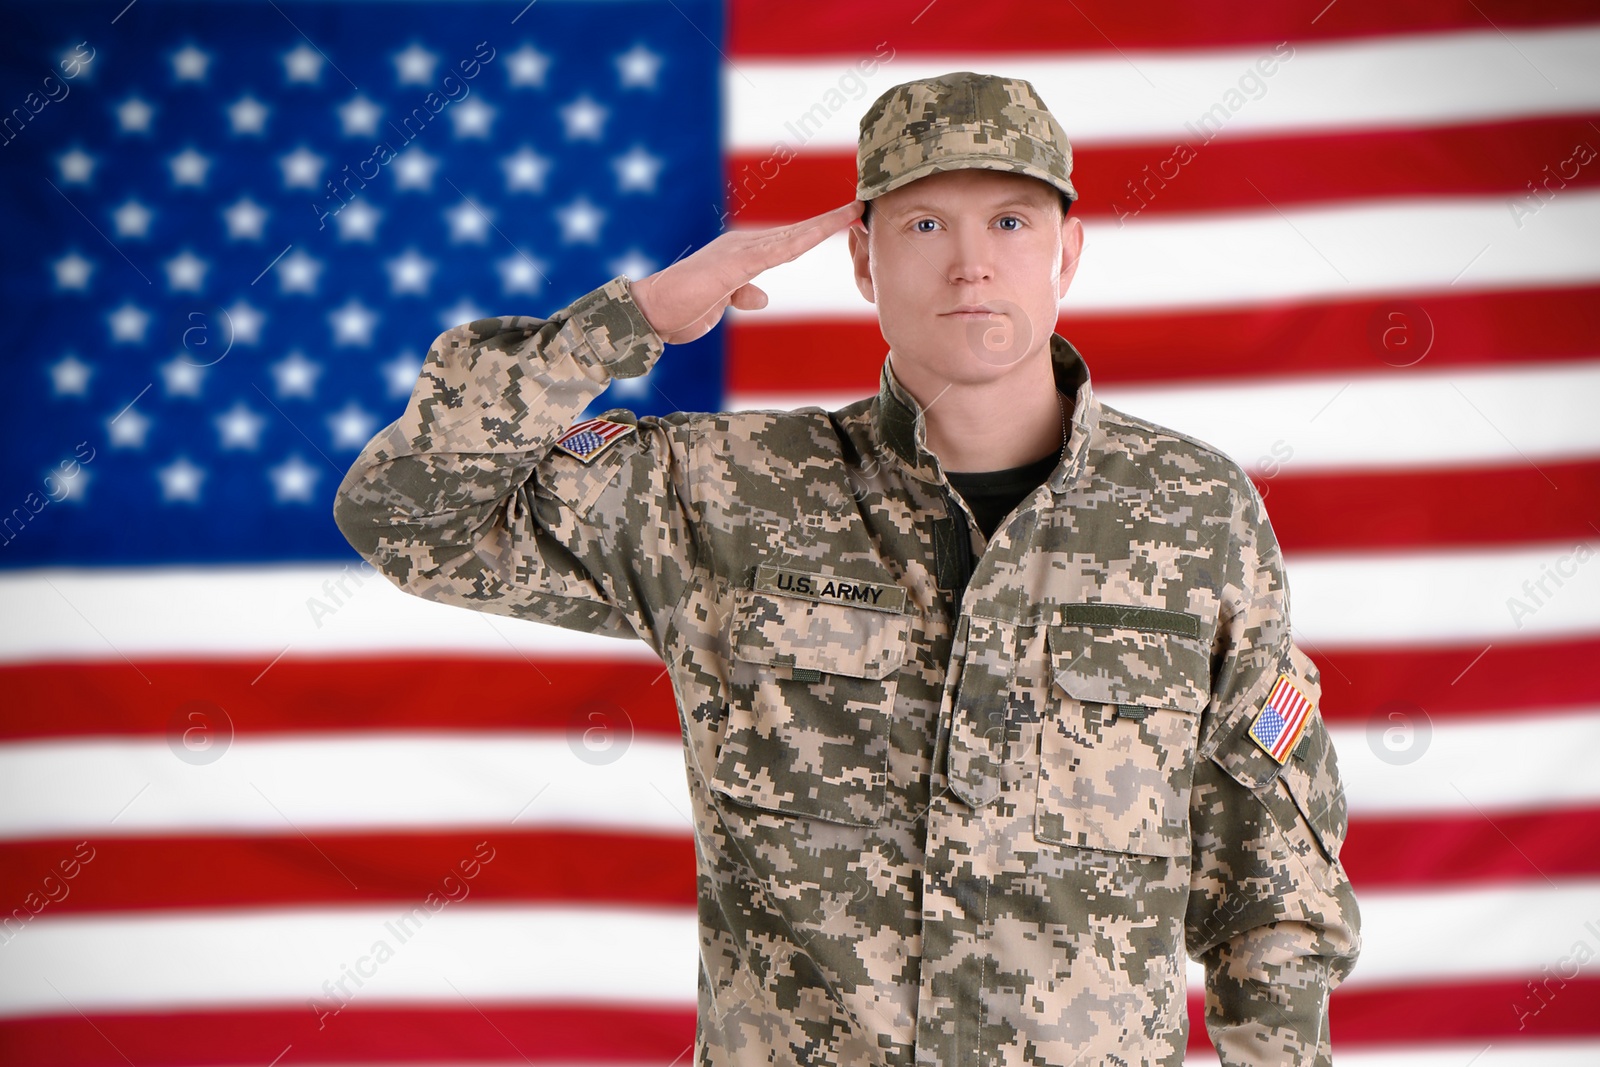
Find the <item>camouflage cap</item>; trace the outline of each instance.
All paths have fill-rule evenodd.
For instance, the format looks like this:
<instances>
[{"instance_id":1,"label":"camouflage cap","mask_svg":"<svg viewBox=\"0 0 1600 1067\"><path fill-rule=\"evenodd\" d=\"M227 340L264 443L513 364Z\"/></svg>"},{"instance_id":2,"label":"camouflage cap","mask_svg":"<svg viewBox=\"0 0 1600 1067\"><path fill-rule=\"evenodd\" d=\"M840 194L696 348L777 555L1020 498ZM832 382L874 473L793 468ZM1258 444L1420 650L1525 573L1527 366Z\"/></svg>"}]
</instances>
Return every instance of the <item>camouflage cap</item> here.
<instances>
[{"instance_id":1,"label":"camouflage cap","mask_svg":"<svg viewBox=\"0 0 1600 1067\"><path fill-rule=\"evenodd\" d=\"M960 71L894 85L877 98L860 121L857 199L869 200L931 173L958 169L981 168L1024 174L1045 181L1074 201L1078 196L1070 178L1072 156L1068 138L1031 83L1022 79Z\"/></svg>"}]
</instances>

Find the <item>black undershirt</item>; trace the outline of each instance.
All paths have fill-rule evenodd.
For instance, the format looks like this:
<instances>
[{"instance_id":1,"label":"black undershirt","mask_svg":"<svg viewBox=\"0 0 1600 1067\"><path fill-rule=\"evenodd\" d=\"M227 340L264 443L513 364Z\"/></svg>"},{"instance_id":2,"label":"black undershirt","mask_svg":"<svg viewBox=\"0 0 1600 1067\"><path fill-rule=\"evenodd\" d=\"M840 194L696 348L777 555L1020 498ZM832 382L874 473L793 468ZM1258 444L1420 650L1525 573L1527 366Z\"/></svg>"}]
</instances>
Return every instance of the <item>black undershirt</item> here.
<instances>
[{"instance_id":1,"label":"black undershirt","mask_svg":"<svg viewBox=\"0 0 1600 1067\"><path fill-rule=\"evenodd\" d=\"M1045 481L1060 461L1059 449L1027 465L988 472L962 473L946 471L946 475L951 484L961 495L973 512L986 538L992 537L999 524L1024 499Z\"/></svg>"}]
</instances>

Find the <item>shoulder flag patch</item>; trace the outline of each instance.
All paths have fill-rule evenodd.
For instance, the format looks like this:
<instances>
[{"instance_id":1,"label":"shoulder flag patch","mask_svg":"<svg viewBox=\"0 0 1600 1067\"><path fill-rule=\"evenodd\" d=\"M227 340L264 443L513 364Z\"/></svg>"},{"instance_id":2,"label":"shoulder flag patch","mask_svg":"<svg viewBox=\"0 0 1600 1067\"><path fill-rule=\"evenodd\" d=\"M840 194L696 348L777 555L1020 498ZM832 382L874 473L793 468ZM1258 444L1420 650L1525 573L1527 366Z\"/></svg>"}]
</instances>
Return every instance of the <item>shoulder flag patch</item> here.
<instances>
[{"instance_id":1,"label":"shoulder flag patch","mask_svg":"<svg viewBox=\"0 0 1600 1067\"><path fill-rule=\"evenodd\" d=\"M1249 736L1279 764L1285 763L1314 711L1314 707L1286 673L1281 673L1266 699L1249 731Z\"/></svg>"},{"instance_id":2,"label":"shoulder flag patch","mask_svg":"<svg viewBox=\"0 0 1600 1067\"><path fill-rule=\"evenodd\" d=\"M555 447L587 464L616 441L635 431L635 427L626 423L617 422L604 418L596 417L576 423L565 431L555 442Z\"/></svg>"}]
</instances>

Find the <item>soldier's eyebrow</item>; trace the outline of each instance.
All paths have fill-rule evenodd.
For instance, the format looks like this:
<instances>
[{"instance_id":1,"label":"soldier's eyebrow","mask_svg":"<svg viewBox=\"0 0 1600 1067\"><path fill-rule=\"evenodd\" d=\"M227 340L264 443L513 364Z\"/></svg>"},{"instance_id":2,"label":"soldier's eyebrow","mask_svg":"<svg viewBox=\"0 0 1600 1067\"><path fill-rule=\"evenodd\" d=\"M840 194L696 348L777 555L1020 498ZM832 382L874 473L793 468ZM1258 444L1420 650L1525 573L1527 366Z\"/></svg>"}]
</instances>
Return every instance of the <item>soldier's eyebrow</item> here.
<instances>
[{"instance_id":1,"label":"soldier's eyebrow","mask_svg":"<svg viewBox=\"0 0 1600 1067\"><path fill-rule=\"evenodd\" d=\"M989 205L989 210L997 210L1013 207L1026 207L1047 210L1048 205L1040 202L1037 198L1018 193L1008 196ZM924 201L913 201L903 206L891 209L889 213L898 216L923 211L940 211L942 206Z\"/></svg>"}]
</instances>

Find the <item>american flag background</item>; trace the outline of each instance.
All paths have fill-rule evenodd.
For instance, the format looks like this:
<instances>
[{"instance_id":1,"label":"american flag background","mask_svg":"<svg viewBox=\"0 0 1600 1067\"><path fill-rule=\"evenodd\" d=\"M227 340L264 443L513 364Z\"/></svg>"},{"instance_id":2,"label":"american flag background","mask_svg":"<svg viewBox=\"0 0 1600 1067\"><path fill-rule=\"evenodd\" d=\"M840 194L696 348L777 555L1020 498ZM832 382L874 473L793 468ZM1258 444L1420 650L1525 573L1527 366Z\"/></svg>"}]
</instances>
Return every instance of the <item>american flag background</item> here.
<instances>
[{"instance_id":1,"label":"american flag background","mask_svg":"<svg viewBox=\"0 0 1600 1067\"><path fill-rule=\"evenodd\" d=\"M1352 814L1345 860L1364 914L1364 954L1329 1006L1340 1064L1444 1067L1600 1064L1600 223L1600 9L1566 0L1320 0L1259 6L1158 2L624 0L491 3L117 0L4 5L0 102L7 429L0 497L0 1063L57 1065L486 1063L672 1065L691 1059L696 975L694 856L672 693L645 647L408 599L356 559L331 522L332 491L365 440L400 412L430 340L443 328L487 314L547 314L619 273L639 278L729 228L793 222L851 199L858 117L891 84L960 68L1028 77L1071 135L1087 249L1059 321L1109 403L1219 445L1253 473L1286 554L1297 639L1318 664ZM595 401L647 413L846 402L875 391L885 344L849 278L843 235L757 280L772 298ZM1199 975L1191 969L1192 1063L1216 1062L1198 1019Z\"/></svg>"}]
</instances>

